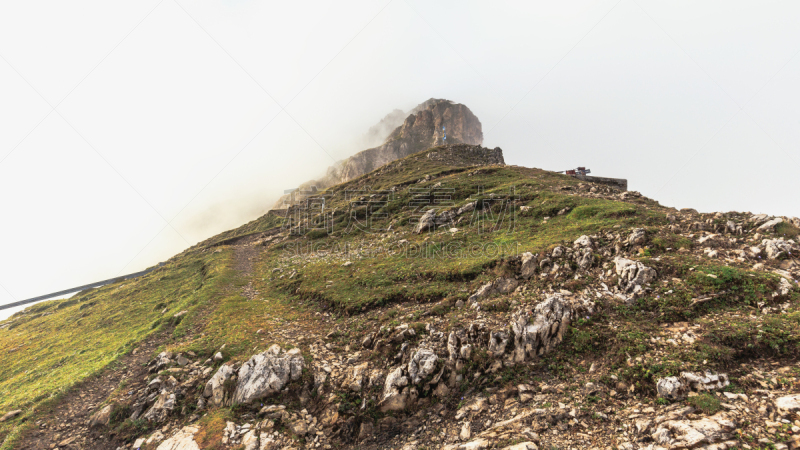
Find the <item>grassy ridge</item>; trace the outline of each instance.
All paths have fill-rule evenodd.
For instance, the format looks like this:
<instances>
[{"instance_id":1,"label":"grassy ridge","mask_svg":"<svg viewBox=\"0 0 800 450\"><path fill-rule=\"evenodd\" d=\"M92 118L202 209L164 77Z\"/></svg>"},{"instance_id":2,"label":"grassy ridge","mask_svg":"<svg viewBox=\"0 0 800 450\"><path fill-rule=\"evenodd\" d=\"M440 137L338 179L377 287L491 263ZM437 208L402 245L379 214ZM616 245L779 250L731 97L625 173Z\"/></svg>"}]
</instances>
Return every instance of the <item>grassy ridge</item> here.
<instances>
[{"instance_id":1,"label":"grassy ridge","mask_svg":"<svg viewBox=\"0 0 800 450\"><path fill-rule=\"evenodd\" d=\"M1 449L13 448L14 435L19 435L21 424L34 415L37 408L45 407L48 401L54 401L72 386L99 373L123 355L129 352L144 338L166 324L176 312L190 310L214 297L224 280L223 273L228 255L221 253L209 254L195 255L175 260L139 279L128 280L81 293L70 299L43 302L15 315L8 322L12 324L0 331L0 411L22 409L25 413L16 420L0 424L0 441L8 437Z\"/></svg>"}]
</instances>

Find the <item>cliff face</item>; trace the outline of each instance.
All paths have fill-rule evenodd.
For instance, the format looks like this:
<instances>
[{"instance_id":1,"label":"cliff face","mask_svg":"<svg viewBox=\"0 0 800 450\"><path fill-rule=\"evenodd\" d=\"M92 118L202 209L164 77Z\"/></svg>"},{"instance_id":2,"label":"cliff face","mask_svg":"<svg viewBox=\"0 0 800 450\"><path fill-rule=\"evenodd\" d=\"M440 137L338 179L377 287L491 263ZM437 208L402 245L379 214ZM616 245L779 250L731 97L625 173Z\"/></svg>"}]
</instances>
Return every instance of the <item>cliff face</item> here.
<instances>
[{"instance_id":1,"label":"cliff face","mask_svg":"<svg viewBox=\"0 0 800 450\"><path fill-rule=\"evenodd\" d=\"M436 145L461 143L479 146L483 141L482 127L477 117L464 105L444 100L431 99L422 105L406 118L404 122L391 133L383 145L360 152L344 161L334 175L338 175L337 183L347 181L369 172L387 163ZM447 141L443 142L445 130L447 134Z\"/></svg>"},{"instance_id":2,"label":"cliff face","mask_svg":"<svg viewBox=\"0 0 800 450\"><path fill-rule=\"evenodd\" d=\"M352 179L372 171L385 164L431 147L444 144L457 144L482 145L483 139L481 122L465 105L452 102L448 100L432 98L415 107L401 125L394 129L382 145L362 151L328 168L326 175L319 179L309 181L300 185L300 190L306 190L313 186L320 190ZM285 208L288 196L280 199L274 208ZM397 109L380 122L388 122L391 116L397 117ZM446 130L447 136L446 142L442 142Z\"/></svg>"}]
</instances>

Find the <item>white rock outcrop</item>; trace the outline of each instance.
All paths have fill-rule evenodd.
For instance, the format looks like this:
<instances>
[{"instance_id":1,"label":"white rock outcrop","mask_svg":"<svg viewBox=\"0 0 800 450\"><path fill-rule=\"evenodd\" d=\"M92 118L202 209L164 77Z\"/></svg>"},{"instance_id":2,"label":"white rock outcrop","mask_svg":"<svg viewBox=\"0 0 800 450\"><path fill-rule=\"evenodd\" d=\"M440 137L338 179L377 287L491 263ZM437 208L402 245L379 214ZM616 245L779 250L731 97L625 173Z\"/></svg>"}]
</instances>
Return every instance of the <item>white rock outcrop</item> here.
<instances>
[{"instance_id":1,"label":"white rock outcrop","mask_svg":"<svg viewBox=\"0 0 800 450\"><path fill-rule=\"evenodd\" d=\"M559 295L548 298L536 306L533 310L521 309L512 315L511 326L514 336L515 347L514 352L514 360L518 362L535 358L548 352L556 345L562 341L564 334L569 326L571 315L570 304Z\"/></svg>"},{"instance_id":2,"label":"white rock outcrop","mask_svg":"<svg viewBox=\"0 0 800 450\"><path fill-rule=\"evenodd\" d=\"M791 253L792 248L790 243L782 239L764 239L761 244L768 259L777 259L790 253Z\"/></svg>"},{"instance_id":3,"label":"white rock outcrop","mask_svg":"<svg viewBox=\"0 0 800 450\"><path fill-rule=\"evenodd\" d=\"M536 256L529 252L526 252L521 255L521 276L525 279L527 279L534 275L537 267L538 267L538 262Z\"/></svg>"},{"instance_id":4,"label":"white rock outcrop","mask_svg":"<svg viewBox=\"0 0 800 450\"><path fill-rule=\"evenodd\" d=\"M216 406L221 406L229 403L231 393L229 388L230 384L226 382L232 378L235 374L233 366L227 364L221 366L208 382L206 383L203 395L207 398L209 402Z\"/></svg>"},{"instance_id":5,"label":"white rock outcrop","mask_svg":"<svg viewBox=\"0 0 800 450\"><path fill-rule=\"evenodd\" d=\"M176 394L166 390L162 390L152 407L142 416L145 419L152 422L163 422L172 411L174 409L176 401Z\"/></svg>"},{"instance_id":6,"label":"white rock outcrop","mask_svg":"<svg viewBox=\"0 0 800 450\"><path fill-rule=\"evenodd\" d=\"M618 286L626 293L636 293L641 291L642 287L649 283L656 278L656 270L646 266L640 262L631 260L624 258L618 257L614 259L616 273L619 277Z\"/></svg>"},{"instance_id":7,"label":"white rock outcrop","mask_svg":"<svg viewBox=\"0 0 800 450\"><path fill-rule=\"evenodd\" d=\"M395 411L405 409L407 401L407 395L402 391L409 383L408 377L405 376L402 367L398 367L392 370L386 378L380 406L382 411Z\"/></svg>"},{"instance_id":8,"label":"white rock outcrop","mask_svg":"<svg viewBox=\"0 0 800 450\"><path fill-rule=\"evenodd\" d=\"M414 230L414 232L418 234L422 232L431 228L435 227L436 223L436 209L428 209L420 218Z\"/></svg>"},{"instance_id":9,"label":"white rock outcrop","mask_svg":"<svg viewBox=\"0 0 800 450\"><path fill-rule=\"evenodd\" d=\"M183 428L170 438L162 442L157 448L157 450L200 450L200 448L193 438L195 434L199 431L199 428L195 426L188 426Z\"/></svg>"},{"instance_id":10,"label":"white rock outcrop","mask_svg":"<svg viewBox=\"0 0 800 450\"><path fill-rule=\"evenodd\" d=\"M245 403L279 392L289 381L299 379L304 367L305 361L298 348L283 352L278 345L273 345L266 352L252 356L239 370L236 388L232 396L232 404Z\"/></svg>"},{"instance_id":11,"label":"white rock outcrop","mask_svg":"<svg viewBox=\"0 0 800 450\"><path fill-rule=\"evenodd\" d=\"M514 278L499 278L494 281L486 284L482 286L473 294L468 299L471 304L495 294L506 294L515 290L520 283Z\"/></svg>"},{"instance_id":12,"label":"white rock outcrop","mask_svg":"<svg viewBox=\"0 0 800 450\"><path fill-rule=\"evenodd\" d=\"M721 412L713 416L696 420L670 420L659 424L652 437L657 444L668 446L668 448L694 448L702 445L720 442L729 439L736 425L725 412Z\"/></svg>"},{"instance_id":13,"label":"white rock outcrop","mask_svg":"<svg viewBox=\"0 0 800 450\"><path fill-rule=\"evenodd\" d=\"M656 387L659 396L673 400L678 400L684 398L690 391L697 392L709 391L726 387L730 384L727 374L714 374L707 372L704 374L699 374L688 372L682 372L679 377L666 377L658 380Z\"/></svg>"},{"instance_id":14,"label":"white rock outcrop","mask_svg":"<svg viewBox=\"0 0 800 450\"><path fill-rule=\"evenodd\" d=\"M412 384L419 384L422 380L430 375L435 371L438 358L436 354L432 350L424 348L419 348L412 356L408 364L408 371Z\"/></svg>"}]
</instances>

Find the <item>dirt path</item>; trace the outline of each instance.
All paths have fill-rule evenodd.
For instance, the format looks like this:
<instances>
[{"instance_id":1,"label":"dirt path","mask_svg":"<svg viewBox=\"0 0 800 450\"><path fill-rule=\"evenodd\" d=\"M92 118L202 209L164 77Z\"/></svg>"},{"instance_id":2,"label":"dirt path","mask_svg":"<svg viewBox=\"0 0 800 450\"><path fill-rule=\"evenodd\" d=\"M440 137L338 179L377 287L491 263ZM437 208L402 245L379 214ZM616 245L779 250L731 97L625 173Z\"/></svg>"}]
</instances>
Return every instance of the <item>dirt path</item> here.
<instances>
[{"instance_id":1,"label":"dirt path","mask_svg":"<svg viewBox=\"0 0 800 450\"><path fill-rule=\"evenodd\" d=\"M241 276L249 278L252 274L254 266L258 259L260 254L259 249L264 247L258 247L250 243L242 243L234 247L234 266ZM259 293L253 286L252 280L242 289L243 294L250 300L256 299Z\"/></svg>"},{"instance_id":2,"label":"dirt path","mask_svg":"<svg viewBox=\"0 0 800 450\"><path fill-rule=\"evenodd\" d=\"M34 427L24 434L22 441L17 448L23 450L38 450L50 448L100 450L114 449L124 444L113 436L88 429L89 418L119 385L124 379L130 383L143 380L147 374L146 365L155 350L168 339L170 329L149 336L131 353L123 357L115 363L99 377L87 380L72 388L58 403L54 408L42 414Z\"/></svg>"}]
</instances>

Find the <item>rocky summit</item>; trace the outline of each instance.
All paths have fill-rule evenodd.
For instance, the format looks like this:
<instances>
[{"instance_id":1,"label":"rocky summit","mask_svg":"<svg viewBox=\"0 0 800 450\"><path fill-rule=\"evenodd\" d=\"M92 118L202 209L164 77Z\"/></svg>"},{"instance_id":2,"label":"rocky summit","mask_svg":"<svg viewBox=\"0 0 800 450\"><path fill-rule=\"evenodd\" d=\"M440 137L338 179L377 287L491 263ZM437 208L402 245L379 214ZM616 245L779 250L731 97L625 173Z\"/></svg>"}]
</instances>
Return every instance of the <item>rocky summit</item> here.
<instances>
[{"instance_id":1,"label":"rocky summit","mask_svg":"<svg viewBox=\"0 0 800 450\"><path fill-rule=\"evenodd\" d=\"M144 276L81 292L72 298L39 303L0 323L0 439L3 449L393 449L651 449L800 449L800 222L798 218L736 211L708 213L667 207L638 193L539 169L507 165L502 150L481 147L480 124L464 105L434 100L404 120L382 145L352 158L337 171L336 181L279 214L269 214L189 248ZM446 146L437 133L444 122L449 133Z\"/></svg>"},{"instance_id":2,"label":"rocky summit","mask_svg":"<svg viewBox=\"0 0 800 450\"><path fill-rule=\"evenodd\" d=\"M299 192L307 192L313 189L323 189L355 178L368 173L388 163L431 147L446 144L464 144L479 146L483 141L482 125L478 118L473 114L467 106L443 99L432 98L415 107L400 125L392 130L381 145L361 151L352 156L329 167L325 176L304 183L299 186ZM396 110L370 129L369 137L374 140L379 132L395 121L401 112ZM308 196L296 193L294 197L284 196L276 203L275 208L281 209Z\"/></svg>"}]
</instances>

